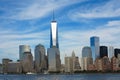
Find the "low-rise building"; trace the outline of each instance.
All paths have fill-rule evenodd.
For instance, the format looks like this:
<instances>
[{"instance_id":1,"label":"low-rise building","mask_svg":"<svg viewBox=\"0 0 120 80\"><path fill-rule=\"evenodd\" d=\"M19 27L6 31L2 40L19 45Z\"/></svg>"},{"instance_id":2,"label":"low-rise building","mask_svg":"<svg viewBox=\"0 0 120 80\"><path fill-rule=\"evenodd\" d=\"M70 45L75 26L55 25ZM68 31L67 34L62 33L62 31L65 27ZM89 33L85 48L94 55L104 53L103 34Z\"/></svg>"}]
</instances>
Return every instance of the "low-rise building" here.
<instances>
[{"instance_id":1,"label":"low-rise building","mask_svg":"<svg viewBox=\"0 0 120 80\"><path fill-rule=\"evenodd\" d=\"M22 73L22 66L20 62L8 62L8 72L6 73Z\"/></svg>"}]
</instances>

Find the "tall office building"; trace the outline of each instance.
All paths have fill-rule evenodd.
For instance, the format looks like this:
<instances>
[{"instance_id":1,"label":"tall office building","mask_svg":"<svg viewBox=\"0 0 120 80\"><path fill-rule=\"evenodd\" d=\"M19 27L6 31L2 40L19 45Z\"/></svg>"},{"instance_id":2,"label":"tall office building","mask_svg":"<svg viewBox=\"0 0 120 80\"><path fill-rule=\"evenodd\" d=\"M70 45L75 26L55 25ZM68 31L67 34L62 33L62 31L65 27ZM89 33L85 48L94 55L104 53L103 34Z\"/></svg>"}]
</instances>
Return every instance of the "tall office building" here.
<instances>
[{"instance_id":1,"label":"tall office building","mask_svg":"<svg viewBox=\"0 0 120 80\"><path fill-rule=\"evenodd\" d=\"M24 57L22 61L21 60L22 66L22 72L25 73L29 72L33 72L33 57L31 52L24 52Z\"/></svg>"},{"instance_id":2,"label":"tall office building","mask_svg":"<svg viewBox=\"0 0 120 80\"><path fill-rule=\"evenodd\" d=\"M23 60L24 54L24 52L31 52L30 46L28 45L20 45L19 48L19 60Z\"/></svg>"},{"instance_id":3,"label":"tall office building","mask_svg":"<svg viewBox=\"0 0 120 80\"><path fill-rule=\"evenodd\" d=\"M61 67L60 54L59 49L57 48L48 48L47 52L48 56L48 71L51 72L59 72Z\"/></svg>"},{"instance_id":4,"label":"tall office building","mask_svg":"<svg viewBox=\"0 0 120 80\"><path fill-rule=\"evenodd\" d=\"M61 64L60 55L59 47L58 38L58 32L57 23L54 19L54 12L53 14L53 21L51 23L50 36L50 49L49 47L47 51L48 57L48 71L51 72L56 72L60 71Z\"/></svg>"},{"instance_id":5,"label":"tall office building","mask_svg":"<svg viewBox=\"0 0 120 80\"><path fill-rule=\"evenodd\" d=\"M99 50L99 37L94 36L90 38L90 45L92 50L92 54L93 60L94 62L96 58L100 57Z\"/></svg>"},{"instance_id":6,"label":"tall office building","mask_svg":"<svg viewBox=\"0 0 120 80\"><path fill-rule=\"evenodd\" d=\"M42 45L40 44L36 46L35 49L35 70L38 72L45 72L43 71L47 69L47 63L45 53L45 47Z\"/></svg>"},{"instance_id":7,"label":"tall office building","mask_svg":"<svg viewBox=\"0 0 120 80\"><path fill-rule=\"evenodd\" d=\"M51 23L50 36L50 48L54 47L59 48L58 37L58 32L57 21L54 20L54 12L53 14L53 21Z\"/></svg>"},{"instance_id":8,"label":"tall office building","mask_svg":"<svg viewBox=\"0 0 120 80\"><path fill-rule=\"evenodd\" d=\"M119 53L120 55L120 49L119 48L115 48L114 51L115 58L116 56L117 58Z\"/></svg>"},{"instance_id":9,"label":"tall office building","mask_svg":"<svg viewBox=\"0 0 120 80\"><path fill-rule=\"evenodd\" d=\"M108 56L110 60L114 55L114 50L113 46L109 46L108 51Z\"/></svg>"},{"instance_id":10,"label":"tall office building","mask_svg":"<svg viewBox=\"0 0 120 80\"><path fill-rule=\"evenodd\" d=\"M100 46L100 57L103 58L105 56L109 57L108 56L108 50L106 46Z\"/></svg>"},{"instance_id":11,"label":"tall office building","mask_svg":"<svg viewBox=\"0 0 120 80\"><path fill-rule=\"evenodd\" d=\"M83 46L82 53L82 57L92 57L92 52L90 47L86 46L84 48Z\"/></svg>"},{"instance_id":12,"label":"tall office building","mask_svg":"<svg viewBox=\"0 0 120 80\"><path fill-rule=\"evenodd\" d=\"M87 46L85 46L84 48L83 46L82 52L81 65L81 70L87 70L89 65L92 65L93 64L92 53L91 48Z\"/></svg>"}]
</instances>

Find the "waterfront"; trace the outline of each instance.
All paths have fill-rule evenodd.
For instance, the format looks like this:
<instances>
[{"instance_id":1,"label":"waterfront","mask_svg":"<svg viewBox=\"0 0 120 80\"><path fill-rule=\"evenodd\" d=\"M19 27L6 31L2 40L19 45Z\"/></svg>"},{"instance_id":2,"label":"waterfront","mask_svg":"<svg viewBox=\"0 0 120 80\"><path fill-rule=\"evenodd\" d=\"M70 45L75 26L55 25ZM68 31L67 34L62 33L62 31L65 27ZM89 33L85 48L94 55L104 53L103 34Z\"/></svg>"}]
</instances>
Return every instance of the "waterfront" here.
<instances>
[{"instance_id":1,"label":"waterfront","mask_svg":"<svg viewBox=\"0 0 120 80\"><path fill-rule=\"evenodd\" d=\"M36 75L38 74L32 75L0 75L0 80L120 80L120 73L107 73L103 74L99 73L95 74L96 73L92 73L90 74L75 74L71 75L73 74L69 75L61 75L63 74L57 75L52 75L54 74L46 75Z\"/></svg>"}]
</instances>

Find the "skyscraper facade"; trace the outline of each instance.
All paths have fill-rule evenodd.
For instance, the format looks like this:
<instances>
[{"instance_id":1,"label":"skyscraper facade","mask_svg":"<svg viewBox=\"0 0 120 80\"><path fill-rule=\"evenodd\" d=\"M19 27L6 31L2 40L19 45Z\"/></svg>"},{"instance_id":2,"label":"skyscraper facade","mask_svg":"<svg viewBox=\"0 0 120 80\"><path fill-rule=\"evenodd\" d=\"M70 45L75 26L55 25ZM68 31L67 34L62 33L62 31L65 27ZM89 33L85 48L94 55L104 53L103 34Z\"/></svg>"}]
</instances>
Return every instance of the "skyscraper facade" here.
<instances>
[{"instance_id":1,"label":"skyscraper facade","mask_svg":"<svg viewBox=\"0 0 120 80\"><path fill-rule=\"evenodd\" d=\"M107 46L100 46L100 57L103 58L105 56L109 57L108 56L108 50Z\"/></svg>"},{"instance_id":2,"label":"skyscraper facade","mask_svg":"<svg viewBox=\"0 0 120 80\"><path fill-rule=\"evenodd\" d=\"M92 52L90 47L86 46L84 48L83 46L82 53L82 57L92 57Z\"/></svg>"},{"instance_id":3,"label":"skyscraper facade","mask_svg":"<svg viewBox=\"0 0 120 80\"><path fill-rule=\"evenodd\" d=\"M94 62L96 58L100 57L99 50L99 37L94 36L90 38L90 45L92 50L92 54L93 60Z\"/></svg>"},{"instance_id":4,"label":"skyscraper facade","mask_svg":"<svg viewBox=\"0 0 120 80\"><path fill-rule=\"evenodd\" d=\"M33 72L33 57L31 52L24 52L24 56L22 62L21 60L22 66L22 72L26 73L29 72Z\"/></svg>"},{"instance_id":5,"label":"skyscraper facade","mask_svg":"<svg viewBox=\"0 0 120 80\"><path fill-rule=\"evenodd\" d=\"M24 54L24 52L31 52L30 46L28 45L20 45L19 48L19 60L23 60Z\"/></svg>"},{"instance_id":6,"label":"skyscraper facade","mask_svg":"<svg viewBox=\"0 0 120 80\"><path fill-rule=\"evenodd\" d=\"M53 21L51 23L50 36L50 49L49 47L47 51L48 59L48 71L51 72L56 72L60 71L61 64L60 55L59 47L58 38L58 32L57 23L54 19L54 12L53 14Z\"/></svg>"},{"instance_id":7,"label":"skyscraper facade","mask_svg":"<svg viewBox=\"0 0 120 80\"><path fill-rule=\"evenodd\" d=\"M51 23L50 36L50 48L54 47L59 48L58 37L58 30L57 23L53 18L53 21Z\"/></svg>"},{"instance_id":8,"label":"skyscraper facade","mask_svg":"<svg viewBox=\"0 0 120 80\"><path fill-rule=\"evenodd\" d=\"M114 50L113 46L109 46L108 51L108 56L110 60L114 55Z\"/></svg>"},{"instance_id":9,"label":"skyscraper facade","mask_svg":"<svg viewBox=\"0 0 120 80\"><path fill-rule=\"evenodd\" d=\"M116 56L117 58L119 53L120 55L120 49L119 48L115 48L114 51L115 58Z\"/></svg>"},{"instance_id":10,"label":"skyscraper facade","mask_svg":"<svg viewBox=\"0 0 120 80\"><path fill-rule=\"evenodd\" d=\"M48 71L51 72L59 72L60 70L61 64L60 57L60 53L58 48L48 48L47 52L48 58Z\"/></svg>"},{"instance_id":11,"label":"skyscraper facade","mask_svg":"<svg viewBox=\"0 0 120 80\"><path fill-rule=\"evenodd\" d=\"M45 47L43 45L39 44L35 47L35 68L37 72L43 72L46 68L47 70L47 62L45 56Z\"/></svg>"},{"instance_id":12,"label":"skyscraper facade","mask_svg":"<svg viewBox=\"0 0 120 80\"><path fill-rule=\"evenodd\" d=\"M81 65L81 70L87 70L89 65L93 64L92 53L91 48L87 46L83 47L82 51L82 55L81 62L82 60Z\"/></svg>"}]
</instances>

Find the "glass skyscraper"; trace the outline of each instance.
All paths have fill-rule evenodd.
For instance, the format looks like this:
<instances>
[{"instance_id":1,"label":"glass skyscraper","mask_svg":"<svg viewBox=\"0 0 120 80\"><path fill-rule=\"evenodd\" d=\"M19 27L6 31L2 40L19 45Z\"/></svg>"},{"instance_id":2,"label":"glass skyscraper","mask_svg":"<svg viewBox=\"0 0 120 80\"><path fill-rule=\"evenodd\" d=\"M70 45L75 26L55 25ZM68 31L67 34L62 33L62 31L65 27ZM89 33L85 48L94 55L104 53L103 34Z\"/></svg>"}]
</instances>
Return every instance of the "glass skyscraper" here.
<instances>
[{"instance_id":1,"label":"glass skyscraper","mask_svg":"<svg viewBox=\"0 0 120 80\"><path fill-rule=\"evenodd\" d=\"M30 46L28 45L20 45L19 48L19 60L23 60L24 56L24 52L31 52Z\"/></svg>"},{"instance_id":2,"label":"glass skyscraper","mask_svg":"<svg viewBox=\"0 0 120 80\"><path fill-rule=\"evenodd\" d=\"M87 70L88 69L88 65L93 64L92 53L91 48L87 46L85 46L84 48L83 46L82 52L81 65L81 70Z\"/></svg>"},{"instance_id":3,"label":"glass skyscraper","mask_svg":"<svg viewBox=\"0 0 120 80\"><path fill-rule=\"evenodd\" d=\"M108 57L111 59L114 55L114 47L113 46L109 46L108 51Z\"/></svg>"},{"instance_id":4,"label":"glass skyscraper","mask_svg":"<svg viewBox=\"0 0 120 80\"><path fill-rule=\"evenodd\" d=\"M47 51L48 59L48 71L51 72L55 72L60 71L61 62L60 57L59 45L58 40L58 32L57 23L54 19L54 12L53 14L53 21L51 23L50 36L50 49L49 47Z\"/></svg>"},{"instance_id":5,"label":"glass skyscraper","mask_svg":"<svg viewBox=\"0 0 120 80\"><path fill-rule=\"evenodd\" d=\"M86 46L84 48L83 46L82 53L82 57L92 57L92 52L90 47Z\"/></svg>"},{"instance_id":6,"label":"glass skyscraper","mask_svg":"<svg viewBox=\"0 0 120 80\"><path fill-rule=\"evenodd\" d=\"M108 56L108 50L107 46L100 46L100 57L103 58L105 56L109 57Z\"/></svg>"},{"instance_id":7,"label":"glass skyscraper","mask_svg":"<svg viewBox=\"0 0 120 80\"><path fill-rule=\"evenodd\" d=\"M34 53L35 59L35 69L38 73L41 72L43 72L46 68L47 70L47 65L45 53L46 53L45 48L42 44L38 44L35 48L35 55Z\"/></svg>"},{"instance_id":8,"label":"glass skyscraper","mask_svg":"<svg viewBox=\"0 0 120 80\"><path fill-rule=\"evenodd\" d=\"M95 61L96 58L100 57L99 49L100 51L99 42L99 37L95 36L94 36L90 38L90 44L92 52L93 61Z\"/></svg>"},{"instance_id":9,"label":"glass skyscraper","mask_svg":"<svg viewBox=\"0 0 120 80\"><path fill-rule=\"evenodd\" d=\"M53 21L51 23L50 36L50 48L54 47L59 48L58 37L58 32L57 23L53 18Z\"/></svg>"}]
</instances>

